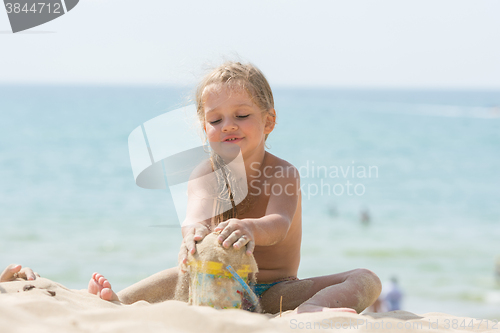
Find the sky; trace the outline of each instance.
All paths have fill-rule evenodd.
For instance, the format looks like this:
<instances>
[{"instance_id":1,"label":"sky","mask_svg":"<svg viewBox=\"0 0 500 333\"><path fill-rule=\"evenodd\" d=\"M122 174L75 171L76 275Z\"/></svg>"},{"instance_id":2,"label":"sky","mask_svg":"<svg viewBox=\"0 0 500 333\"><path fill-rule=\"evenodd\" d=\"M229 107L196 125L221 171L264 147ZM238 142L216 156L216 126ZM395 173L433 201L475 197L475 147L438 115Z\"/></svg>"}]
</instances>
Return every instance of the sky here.
<instances>
[{"instance_id":1,"label":"sky","mask_svg":"<svg viewBox=\"0 0 500 333\"><path fill-rule=\"evenodd\" d=\"M221 0L167 1L163 0L136 1L126 0L81 0L73 10L55 20L23 32L12 34L6 11L0 10L0 84L110 84L153 85L160 84L186 86L194 84L205 71L227 59L253 62L264 72L273 86L313 87L479 89L500 90L500 0L420 0L334 1L257 0L247 1Z\"/></svg>"}]
</instances>

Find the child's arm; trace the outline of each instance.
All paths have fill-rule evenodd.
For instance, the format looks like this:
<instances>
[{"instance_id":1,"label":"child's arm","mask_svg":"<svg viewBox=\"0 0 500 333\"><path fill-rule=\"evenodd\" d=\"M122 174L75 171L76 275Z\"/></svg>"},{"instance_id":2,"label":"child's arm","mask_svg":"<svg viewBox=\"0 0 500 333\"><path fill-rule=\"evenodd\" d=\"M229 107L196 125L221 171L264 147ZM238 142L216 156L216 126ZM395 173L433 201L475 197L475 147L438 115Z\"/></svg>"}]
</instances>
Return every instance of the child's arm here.
<instances>
[{"instance_id":1,"label":"child's arm","mask_svg":"<svg viewBox=\"0 0 500 333\"><path fill-rule=\"evenodd\" d=\"M249 219L231 219L221 223L216 227L214 231L222 231L218 239L223 246L227 248L231 245L236 248L241 248L247 244L247 254L251 254L256 246L268 246L273 245L283 240L286 236L293 219L299 198L300 184L299 172L294 168L294 172L290 172L287 176L273 179L273 183L274 193L279 192L278 187L282 190L280 195L275 195L271 192L265 215L261 218Z\"/></svg>"},{"instance_id":2,"label":"child's arm","mask_svg":"<svg viewBox=\"0 0 500 333\"><path fill-rule=\"evenodd\" d=\"M214 199L214 194L210 192L214 185L210 183L216 180L211 173L211 167L209 163L203 163L193 171L188 184L188 200L186 218L182 224L182 230L183 240L179 254L179 264L184 266L187 262L187 258L188 252L194 254L196 250L195 243L201 240L211 232L211 213L213 209Z\"/></svg>"}]
</instances>

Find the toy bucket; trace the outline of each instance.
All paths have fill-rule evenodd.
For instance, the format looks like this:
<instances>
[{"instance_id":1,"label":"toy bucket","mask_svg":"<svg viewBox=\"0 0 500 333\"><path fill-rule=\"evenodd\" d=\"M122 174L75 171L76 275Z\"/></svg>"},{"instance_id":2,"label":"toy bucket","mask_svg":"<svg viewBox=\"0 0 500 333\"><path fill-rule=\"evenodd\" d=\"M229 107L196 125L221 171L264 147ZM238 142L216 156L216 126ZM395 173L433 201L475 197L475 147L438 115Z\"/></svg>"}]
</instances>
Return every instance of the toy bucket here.
<instances>
[{"instance_id":1,"label":"toy bucket","mask_svg":"<svg viewBox=\"0 0 500 333\"><path fill-rule=\"evenodd\" d=\"M224 267L222 263L210 261L192 261L189 263L190 272L189 304L198 305L203 305L213 307L217 309L241 308L245 290L241 283L235 280L232 273ZM242 265L236 272L246 284L251 270L249 265Z\"/></svg>"}]
</instances>

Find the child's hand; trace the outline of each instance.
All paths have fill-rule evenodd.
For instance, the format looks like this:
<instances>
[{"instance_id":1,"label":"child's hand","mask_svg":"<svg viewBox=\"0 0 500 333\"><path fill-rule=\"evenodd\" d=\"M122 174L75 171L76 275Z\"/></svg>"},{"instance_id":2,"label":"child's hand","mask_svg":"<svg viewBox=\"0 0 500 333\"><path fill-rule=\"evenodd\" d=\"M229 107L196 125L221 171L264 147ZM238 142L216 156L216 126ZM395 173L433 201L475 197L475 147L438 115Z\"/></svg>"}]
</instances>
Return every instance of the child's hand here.
<instances>
[{"instance_id":1,"label":"child's hand","mask_svg":"<svg viewBox=\"0 0 500 333\"><path fill-rule=\"evenodd\" d=\"M230 219L226 221L219 224L214 230L216 232L221 231L217 241L225 248L228 248L232 245L234 248L239 249L243 248L246 244L247 248L246 255L251 255L255 247L255 243L252 228L252 220Z\"/></svg>"},{"instance_id":2,"label":"child's hand","mask_svg":"<svg viewBox=\"0 0 500 333\"><path fill-rule=\"evenodd\" d=\"M0 282L6 282L13 281L18 278L21 278L27 280L35 280L36 278L41 276L37 273L33 272L30 268L26 267L24 268L23 269L21 265L15 265L14 264L7 266L7 267L0 275Z\"/></svg>"},{"instance_id":3,"label":"child's hand","mask_svg":"<svg viewBox=\"0 0 500 333\"><path fill-rule=\"evenodd\" d=\"M210 233L209 227L201 223L197 223L192 227L187 227L186 226L187 230L184 234L178 258L179 266L183 272L186 270L187 259L188 253L194 254L196 252L196 248L195 243L201 240Z\"/></svg>"}]
</instances>

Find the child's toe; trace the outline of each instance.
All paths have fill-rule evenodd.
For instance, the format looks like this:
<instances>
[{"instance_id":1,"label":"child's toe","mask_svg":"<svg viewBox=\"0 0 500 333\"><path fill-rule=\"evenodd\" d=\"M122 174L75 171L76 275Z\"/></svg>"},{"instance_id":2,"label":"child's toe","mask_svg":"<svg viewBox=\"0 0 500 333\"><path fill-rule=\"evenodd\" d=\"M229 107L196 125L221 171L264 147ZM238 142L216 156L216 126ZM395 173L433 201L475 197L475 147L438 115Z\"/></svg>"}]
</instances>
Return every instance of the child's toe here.
<instances>
[{"instance_id":1,"label":"child's toe","mask_svg":"<svg viewBox=\"0 0 500 333\"><path fill-rule=\"evenodd\" d=\"M109 288L103 288L100 293L100 295L101 299L109 301L112 300L113 295L111 289Z\"/></svg>"},{"instance_id":2,"label":"child's toe","mask_svg":"<svg viewBox=\"0 0 500 333\"><path fill-rule=\"evenodd\" d=\"M103 283L102 282L102 286L105 288L107 288L111 289L111 285L108 280L105 279Z\"/></svg>"}]
</instances>

